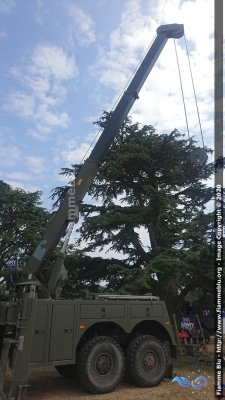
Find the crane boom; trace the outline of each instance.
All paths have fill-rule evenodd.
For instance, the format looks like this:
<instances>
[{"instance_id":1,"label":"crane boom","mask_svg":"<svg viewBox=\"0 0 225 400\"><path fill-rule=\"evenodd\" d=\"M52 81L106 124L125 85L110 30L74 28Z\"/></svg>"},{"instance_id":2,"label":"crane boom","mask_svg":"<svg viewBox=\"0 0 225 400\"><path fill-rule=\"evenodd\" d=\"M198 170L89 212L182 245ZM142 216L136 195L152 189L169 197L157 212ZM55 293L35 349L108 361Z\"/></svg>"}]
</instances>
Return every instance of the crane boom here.
<instances>
[{"instance_id":1,"label":"crane boom","mask_svg":"<svg viewBox=\"0 0 225 400\"><path fill-rule=\"evenodd\" d=\"M20 267L5 268L6 285L0 293L0 398L5 400L26 399L29 367L55 367L58 373L65 377L72 377L76 374L85 388L95 394L102 394L112 392L122 379L126 365L133 365L127 372L137 385L149 387L158 384L168 373L172 376L172 365L165 350L165 343L170 344L170 356L175 359L177 345L165 302L150 294L142 296L107 294L91 294L92 299L75 299L59 300L55 299L58 278L66 255L65 251L73 225L78 219L78 207L88 190L100 167L101 163L120 129L158 57L169 38L181 38L184 32L183 25L174 24L161 26L157 30L157 35L140 66L117 105L90 156L81 167L77 176L34 252L23 271ZM70 223L62 250L58 255L53 269L48 268L47 261ZM146 368L146 355L150 351L157 360L152 375L152 368ZM202 153L198 148L193 157L197 164L201 166ZM10 379L6 378L7 364L11 370ZM125 356L124 347L128 349ZM9 393L4 393L5 387Z\"/></svg>"},{"instance_id":2,"label":"crane boom","mask_svg":"<svg viewBox=\"0 0 225 400\"><path fill-rule=\"evenodd\" d=\"M156 37L130 83L127 89L123 94L106 126L92 151L90 156L84 163L73 185L68 191L66 196L52 220L36 249L26 265L23 275L29 274L31 271L35 276L39 276L60 239L64 234L70 221L78 221L78 207L88 190L100 167L103 160L120 128L132 107L143 85L166 43L169 38L181 38L184 33L184 28L182 24L170 24L158 27Z\"/></svg>"}]
</instances>

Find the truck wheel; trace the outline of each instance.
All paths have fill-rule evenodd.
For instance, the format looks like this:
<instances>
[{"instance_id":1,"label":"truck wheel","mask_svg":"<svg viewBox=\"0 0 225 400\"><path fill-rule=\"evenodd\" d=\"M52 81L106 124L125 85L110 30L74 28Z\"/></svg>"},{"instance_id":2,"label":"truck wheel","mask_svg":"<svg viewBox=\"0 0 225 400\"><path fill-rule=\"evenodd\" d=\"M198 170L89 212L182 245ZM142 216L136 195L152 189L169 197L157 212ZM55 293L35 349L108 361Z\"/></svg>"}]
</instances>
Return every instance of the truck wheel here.
<instances>
[{"instance_id":1,"label":"truck wheel","mask_svg":"<svg viewBox=\"0 0 225 400\"><path fill-rule=\"evenodd\" d=\"M125 360L123 351L117 342L111 338L103 336L99 336L88 341L83 347L77 357L77 372L79 380L87 390L95 394L101 394L113 391L121 381L125 370Z\"/></svg>"},{"instance_id":2,"label":"truck wheel","mask_svg":"<svg viewBox=\"0 0 225 400\"><path fill-rule=\"evenodd\" d=\"M208 330L204 328L202 328L203 330L203 332L206 344L209 344L210 340L210 334Z\"/></svg>"},{"instance_id":3,"label":"truck wheel","mask_svg":"<svg viewBox=\"0 0 225 400\"><path fill-rule=\"evenodd\" d=\"M133 340L130 344L127 350L126 359L128 372L131 378L138 386L145 387L149 387L157 385L163 378L166 373L168 362L165 350L163 344L156 338L152 336L148 335L141 335Z\"/></svg>"},{"instance_id":4,"label":"truck wheel","mask_svg":"<svg viewBox=\"0 0 225 400\"><path fill-rule=\"evenodd\" d=\"M73 379L74 378L77 376L76 365L74 364L69 364L67 365L61 365L55 366L55 368L59 374L65 378Z\"/></svg>"}]
</instances>

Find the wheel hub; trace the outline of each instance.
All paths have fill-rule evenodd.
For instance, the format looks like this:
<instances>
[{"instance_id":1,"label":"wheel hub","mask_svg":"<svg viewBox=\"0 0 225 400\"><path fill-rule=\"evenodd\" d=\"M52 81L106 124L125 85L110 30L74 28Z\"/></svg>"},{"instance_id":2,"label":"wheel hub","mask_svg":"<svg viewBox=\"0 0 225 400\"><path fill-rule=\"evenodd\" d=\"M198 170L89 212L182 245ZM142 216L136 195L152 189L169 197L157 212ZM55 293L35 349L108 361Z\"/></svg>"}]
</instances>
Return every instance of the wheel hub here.
<instances>
[{"instance_id":1,"label":"wheel hub","mask_svg":"<svg viewBox=\"0 0 225 400\"><path fill-rule=\"evenodd\" d=\"M97 360L96 365L96 370L98 373L99 374L104 376L105 375L110 371L111 367L111 360L109 356L105 355L101 355Z\"/></svg>"},{"instance_id":2,"label":"wheel hub","mask_svg":"<svg viewBox=\"0 0 225 400\"><path fill-rule=\"evenodd\" d=\"M154 354L150 352L146 352L148 353L145 353L143 360L143 366L146 371L150 371L153 370L156 364L156 359Z\"/></svg>"}]
</instances>

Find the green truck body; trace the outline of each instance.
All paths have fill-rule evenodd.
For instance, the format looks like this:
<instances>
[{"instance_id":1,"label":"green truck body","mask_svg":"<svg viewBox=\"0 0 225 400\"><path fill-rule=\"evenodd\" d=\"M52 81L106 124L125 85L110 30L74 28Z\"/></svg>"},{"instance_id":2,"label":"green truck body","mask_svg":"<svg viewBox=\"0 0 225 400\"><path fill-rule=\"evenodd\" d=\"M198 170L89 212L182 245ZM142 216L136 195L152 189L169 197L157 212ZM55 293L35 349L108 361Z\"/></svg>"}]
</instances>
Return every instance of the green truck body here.
<instances>
[{"instance_id":1,"label":"green truck body","mask_svg":"<svg viewBox=\"0 0 225 400\"><path fill-rule=\"evenodd\" d=\"M148 344L143 354L146 365L147 380L142 380L135 374L136 383L141 386L151 386L160 382L165 375L169 366L169 356L176 359L176 344L165 303L154 297L148 296L120 296L118 300L116 296L86 300L65 300L37 299L37 287L25 285L26 290L22 299L10 302L1 302L0 307L0 345L1 349L0 372L0 395L3 400L15 400L20 392L21 400L26 398L28 368L54 366L61 375L72 378L79 374L81 367L79 355L88 343L97 338L104 342L110 339L114 340L111 345L119 344L120 357L129 360L129 349L140 339ZM94 393L105 393L114 389L122 379L125 368L125 361L121 367L119 379L111 389L110 383L113 373L118 374L114 364L121 362L119 358L115 356L113 348L105 351L103 346L99 351L93 363L93 371L100 380L100 385L90 385L90 379L82 382L86 389ZM12 379L9 393L6 396L3 390L7 363L12 370ZM168 354L165 347L166 342L170 347L170 354ZM107 382L106 378L108 373L110 375ZM91 349L96 347L94 342ZM141 353L137 356L142 358Z\"/></svg>"},{"instance_id":2,"label":"green truck body","mask_svg":"<svg viewBox=\"0 0 225 400\"><path fill-rule=\"evenodd\" d=\"M129 341L140 334L149 334L158 337L162 342L167 341L175 346L173 331L170 322L165 303L160 301L140 300L86 300L53 300L37 300L35 315L30 361L30 366L46 366L66 364L75 364L77 352L89 338L102 335L111 337L118 341L123 348ZM14 303L8 305L2 304L0 307L0 318L2 325L5 312L5 326L11 327L13 332L13 324L18 317L18 325L20 325L20 332L22 337L27 323L26 319L20 320L18 316L21 312L21 306Z\"/></svg>"},{"instance_id":3,"label":"green truck body","mask_svg":"<svg viewBox=\"0 0 225 400\"><path fill-rule=\"evenodd\" d=\"M118 298L114 296L91 300L67 300L37 299L36 286L31 286L31 292L25 293L22 300L0 303L0 342L1 350L0 373L0 386L2 399L14 399L18 394L18 390L21 389L21 399L25 398L27 386L27 376L29 368L54 366L62 376L75 377L78 367L77 358L83 347L93 338L110 338L120 345L122 354L126 354L130 344L138 338L144 338L151 339L153 343L151 354L154 359L150 364L155 372L157 383L164 377L169 363L165 345L166 341L170 346L170 356L176 359L176 344L173 329L171 325L165 303L152 296L127 296ZM7 363L13 372L9 396L4 395L3 388ZM85 388L94 393L101 393L98 388L89 387L84 383ZM95 366L105 357L105 350L98 355ZM164 360L160 359L156 346L161 347L160 351L164 354ZM109 391L102 383L102 393ZM124 371L124 367L120 377L121 381ZM103 375L105 379L105 372L100 371ZM147 354L151 353L148 348ZM141 386L147 386L142 384L138 381ZM151 379L148 384L151 386Z\"/></svg>"}]
</instances>

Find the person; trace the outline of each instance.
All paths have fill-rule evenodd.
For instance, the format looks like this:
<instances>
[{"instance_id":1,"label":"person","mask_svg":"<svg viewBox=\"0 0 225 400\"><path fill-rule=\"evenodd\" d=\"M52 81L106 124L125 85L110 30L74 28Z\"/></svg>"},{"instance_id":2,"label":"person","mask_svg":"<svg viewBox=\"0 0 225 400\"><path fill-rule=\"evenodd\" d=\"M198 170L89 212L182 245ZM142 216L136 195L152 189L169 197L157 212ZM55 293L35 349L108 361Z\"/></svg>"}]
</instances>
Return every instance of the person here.
<instances>
[{"instance_id":1,"label":"person","mask_svg":"<svg viewBox=\"0 0 225 400\"><path fill-rule=\"evenodd\" d=\"M180 338L182 342L183 339L184 344L187 345L189 340L189 344L193 344L193 338L190 336L188 334L184 329L180 329L178 334L179 340Z\"/></svg>"},{"instance_id":2,"label":"person","mask_svg":"<svg viewBox=\"0 0 225 400\"><path fill-rule=\"evenodd\" d=\"M205 340L203 337L202 342L202 346L200 346L199 342L200 338L200 332L199 328L197 331L195 328L193 328L189 330L190 334L191 338L192 336L193 341L195 340L198 346L201 347L206 348L205 347Z\"/></svg>"}]
</instances>

